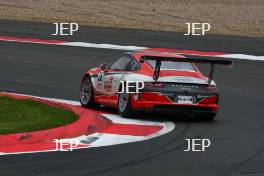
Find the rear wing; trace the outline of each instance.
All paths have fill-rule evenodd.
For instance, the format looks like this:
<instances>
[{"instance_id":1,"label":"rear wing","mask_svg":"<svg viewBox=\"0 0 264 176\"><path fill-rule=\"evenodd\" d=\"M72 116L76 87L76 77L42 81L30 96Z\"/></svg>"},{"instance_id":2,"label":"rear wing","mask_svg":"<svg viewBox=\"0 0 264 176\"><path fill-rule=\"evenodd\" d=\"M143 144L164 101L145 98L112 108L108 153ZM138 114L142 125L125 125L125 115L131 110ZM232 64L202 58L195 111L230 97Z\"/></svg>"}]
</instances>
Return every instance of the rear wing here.
<instances>
[{"instance_id":1,"label":"rear wing","mask_svg":"<svg viewBox=\"0 0 264 176\"><path fill-rule=\"evenodd\" d=\"M157 56L142 56L140 59L141 64L147 60L155 60L156 62L154 71L153 75L153 79L156 81L159 79L161 63L161 61L167 61L180 62L199 63L209 63L210 65L210 69L208 77L208 85L210 85L211 81L212 81L215 68L216 63L217 64L231 66L232 68L233 64L233 61L231 60L226 60L219 58L213 58L209 59L202 57L203 58L194 56L186 58L169 57Z\"/></svg>"}]
</instances>

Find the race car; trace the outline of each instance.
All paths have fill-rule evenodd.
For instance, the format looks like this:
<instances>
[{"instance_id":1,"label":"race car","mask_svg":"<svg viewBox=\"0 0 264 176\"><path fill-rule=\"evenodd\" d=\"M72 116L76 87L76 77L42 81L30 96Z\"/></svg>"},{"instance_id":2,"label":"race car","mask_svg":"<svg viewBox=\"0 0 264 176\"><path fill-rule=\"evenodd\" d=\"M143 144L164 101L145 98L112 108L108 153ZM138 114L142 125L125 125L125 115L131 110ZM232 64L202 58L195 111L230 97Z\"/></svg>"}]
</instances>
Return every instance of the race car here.
<instances>
[{"instance_id":1,"label":"race car","mask_svg":"<svg viewBox=\"0 0 264 176\"><path fill-rule=\"evenodd\" d=\"M174 52L167 52L149 49L140 51L126 52L109 65L103 63L97 68L93 68L87 71L83 77L80 88L80 102L83 107L90 108L98 105L102 105L114 107L118 109L118 113L122 116L129 117L133 116L138 110L151 111L168 111L180 113L202 118L203 119L212 120L217 115L219 95L215 82L212 80L215 64L232 65L232 61L215 58L211 59L187 57L178 54ZM199 70L195 63L210 63L209 77L204 76Z\"/></svg>"}]
</instances>

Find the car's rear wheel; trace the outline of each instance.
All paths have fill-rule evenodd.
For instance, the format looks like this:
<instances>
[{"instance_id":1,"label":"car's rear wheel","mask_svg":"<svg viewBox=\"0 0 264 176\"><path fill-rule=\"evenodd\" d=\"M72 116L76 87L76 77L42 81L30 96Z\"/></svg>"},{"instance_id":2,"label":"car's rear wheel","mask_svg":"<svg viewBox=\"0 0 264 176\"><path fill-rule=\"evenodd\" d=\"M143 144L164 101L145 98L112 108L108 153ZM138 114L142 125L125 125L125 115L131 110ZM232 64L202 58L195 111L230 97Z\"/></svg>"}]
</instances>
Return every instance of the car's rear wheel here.
<instances>
[{"instance_id":1,"label":"car's rear wheel","mask_svg":"<svg viewBox=\"0 0 264 176\"><path fill-rule=\"evenodd\" d=\"M82 81L80 89L79 98L80 96L80 102L82 106L87 108L90 107L95 107L96 105L94 98L94 92L91 80L89 76L85 76Z\"/></svg>"},{"instance_id":2,"label":"car's rear wheel","mask_svg":"<svg viewBox=\"0 0 264 176\"><path fill-rule=\"evenodd\" d=\"M118 112L121 116L126 117L131 117L134 113L133 109L132 108L131 101L131 97L129 93L120 93L118 97Z\"/></svg>"}]
</instances>

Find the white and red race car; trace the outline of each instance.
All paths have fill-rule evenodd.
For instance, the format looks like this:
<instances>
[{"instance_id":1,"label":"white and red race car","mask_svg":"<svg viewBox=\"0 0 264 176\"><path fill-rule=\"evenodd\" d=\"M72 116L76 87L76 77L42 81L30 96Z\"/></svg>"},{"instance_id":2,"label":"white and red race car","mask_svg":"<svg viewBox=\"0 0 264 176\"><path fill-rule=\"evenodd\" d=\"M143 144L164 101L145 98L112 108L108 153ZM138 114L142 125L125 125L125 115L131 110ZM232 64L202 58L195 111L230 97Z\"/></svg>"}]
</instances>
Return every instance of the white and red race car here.
<instances>
[{"instance_id":1,"label":"white and red race car","mask_svg":"<svg viewBox=\"0 0 264 176\"><path fill-rule=\"evenodd\" d=\"M213 120L218 110L218 103L219 95L215 83L212 79L215 64L231 65L233 61L213 58L214 59L194 58L188 58L173 52L166 52L148 49L144 50L124 53L122 56L109 65L105 64L101 64L99 68L93 68L87 71L83 77L80 89L80 101L83 107L93 107L96 105L104 105L118 108L119 114L123 116L132 116L136 110L150 110L154 111L171 110L179 113L190 114L193 116L198 116L203 119ZM211 64L209 76L207 77L200 72L194 63L207 63Z\"/></svg>"}]
</instances>

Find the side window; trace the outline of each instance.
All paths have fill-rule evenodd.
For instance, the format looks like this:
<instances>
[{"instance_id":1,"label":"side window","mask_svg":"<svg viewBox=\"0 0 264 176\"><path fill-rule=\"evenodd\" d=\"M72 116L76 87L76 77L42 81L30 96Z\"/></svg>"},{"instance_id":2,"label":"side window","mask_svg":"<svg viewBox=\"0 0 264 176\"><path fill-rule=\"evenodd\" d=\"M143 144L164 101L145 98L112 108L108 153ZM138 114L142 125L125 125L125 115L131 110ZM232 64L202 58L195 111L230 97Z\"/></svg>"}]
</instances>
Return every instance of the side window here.
<instances>
[{"instance_id":1,"label":"side window","mask_svg":"<svg viewBox=\"0 0 264 176\"><path fill-rule=\"evenodd\" d=\"M139 70L140 68L139 64L133 59L129 59L131 60L130 65L130 70L133 71Z\"/></svg>"},{"instance_id":2,"label":"side window","mask_svg":"<svg viewBox=\"0 0 264 176\"><path fill-rule=\"evenodd\" d=\"M127 55L123 55L125 56L122 56L115 62L110 66L110 69L115 70L126 70L130 71L137 70L139 69L139 65L138 64L135 60L131 58Z\"/></svg>"}]
</instances>

